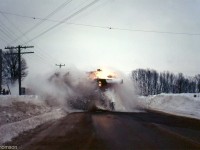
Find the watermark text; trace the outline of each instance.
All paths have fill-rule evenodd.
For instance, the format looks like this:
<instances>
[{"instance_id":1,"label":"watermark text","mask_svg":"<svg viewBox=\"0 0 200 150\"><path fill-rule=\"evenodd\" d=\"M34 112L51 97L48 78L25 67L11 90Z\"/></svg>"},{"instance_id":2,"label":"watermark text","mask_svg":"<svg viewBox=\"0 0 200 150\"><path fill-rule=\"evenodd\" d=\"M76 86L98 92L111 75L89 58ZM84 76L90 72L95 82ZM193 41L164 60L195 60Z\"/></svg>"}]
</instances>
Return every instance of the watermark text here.
<instances>
[{"instance_id":1,"label":"watermark text","mask_svg":"<svg viewBox=\"0 0 200 150\"><path fill-rule=\"evenodd\" d=\"M0 146L0 150L16 150L17 148L17 146Z\"/></svg>"}]
</instances>

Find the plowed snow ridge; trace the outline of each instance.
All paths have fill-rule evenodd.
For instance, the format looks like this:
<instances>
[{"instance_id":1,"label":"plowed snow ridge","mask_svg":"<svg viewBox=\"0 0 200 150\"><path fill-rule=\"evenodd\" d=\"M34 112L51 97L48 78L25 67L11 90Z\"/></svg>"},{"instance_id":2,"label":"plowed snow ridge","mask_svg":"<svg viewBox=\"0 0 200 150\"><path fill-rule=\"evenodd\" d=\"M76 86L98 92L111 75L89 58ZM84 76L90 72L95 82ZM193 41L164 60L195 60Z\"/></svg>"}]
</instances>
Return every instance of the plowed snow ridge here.
<instances>
[{"instance_id":1,"label":"plowed snow ridge","mask_svg":"<svg viewBox=\"0 0 200 150\"><path fill-rule=\"evenodd\" d=\"M45 103L40 96L0 96L0 144L9 141L14 137L18 136L20 133L34 128L48 121L60 118L66 115L66 111L65 113L61 108L51 107L46 104Z\"/></svg>"}]
</instances>

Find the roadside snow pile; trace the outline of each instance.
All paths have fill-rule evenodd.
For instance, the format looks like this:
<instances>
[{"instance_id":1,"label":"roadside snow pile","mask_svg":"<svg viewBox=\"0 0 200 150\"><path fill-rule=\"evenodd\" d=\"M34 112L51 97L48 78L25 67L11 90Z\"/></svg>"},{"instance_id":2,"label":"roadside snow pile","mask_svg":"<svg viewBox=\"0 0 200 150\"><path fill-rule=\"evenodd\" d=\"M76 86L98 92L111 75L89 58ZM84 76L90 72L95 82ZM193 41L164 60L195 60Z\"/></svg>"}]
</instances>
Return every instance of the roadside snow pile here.
<instances>
[{"instance_id":1,"label":"roadside snow pile","mask_svg":"<svg viewBox=\"0 0 200 150\"><path fill-rule=\"evenodd\" d=\"M4 124L10 123L26 119L37 115L45 113L50 112L52 108L48 106L37 96L2 96L1 94L0 99L0 126Z\"/></svg>"},{"instance_id":2,"label":"roadside snow pile","mask_svg":"<svg viewBox=\"0 0 200 150\"><path fill-rule=\"evenodd\" d=\"M55 109L48 113L43 114L36 116L20 121L8 124L7 124L0 126L0 144L4 143L11 140L12 138L17 136L22 132L32 129L48 121L60 118L66 115L64 113L61 109Z\"/></svg>"},{"instance_id":3,"label":"roadside snow pile","mask_svg":"<svg viewBox=\"0 0 200 150\"><path fill-rule=\"evenodd\" d=\"M54 107L47 105L43 99L41 97L37 96L6 96L2 96L1 94L0 99L0 144L5 143L3 142L9 141L14 137L15 137L20 133L36 127L37 126L41 124L51 120L60 118L64 116L66 114L62 109Z\"/></svg>"},{"instance_id":4,"label":"roadside snow pile","mask_svg":"<svg viewBox=\"0 0 200 150\"><path fill-rule=\"evenodd\" d=\"M38 105L44 104L44 100L39 96L35 95L23 95L19 96L9 95L0 95L0 106L8 106L12 104L12 102L21 102L30 103Z\"/></svg>"},{"instance_id":5,"label":"roadside snow pile","mask_svg":"<svg viewBox=\"0 0 200 150\"><path fill-rule=\"evenodd\" d=\"M168 113L183 116L200 119L200 96L197 94L161 94L152 96L144 97L140 97L141 100L140 101L143 106L147 109L162 111Z\"/></svg>"}]
</instances>

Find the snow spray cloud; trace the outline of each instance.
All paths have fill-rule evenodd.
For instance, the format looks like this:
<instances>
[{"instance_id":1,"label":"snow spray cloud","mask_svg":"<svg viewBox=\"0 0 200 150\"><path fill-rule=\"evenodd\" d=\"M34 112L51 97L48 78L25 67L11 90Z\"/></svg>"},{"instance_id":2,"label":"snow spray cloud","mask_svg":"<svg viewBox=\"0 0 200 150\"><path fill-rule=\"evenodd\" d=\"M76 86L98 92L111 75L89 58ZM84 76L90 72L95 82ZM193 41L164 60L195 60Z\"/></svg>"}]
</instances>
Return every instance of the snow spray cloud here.
<instances>
[{"instance_id":1,"label":"snow spray cloud","mask_svg":"<svg viewBox=\"0 0 200 150\"><path fill-rule=\"evenodd\" d=\"M119 78L123 79L123 83L121 84L117 84L114 88L113 90L108 90L107 95L109 97L112 99L114 99L115 105L116 112L117 111L122 111L129 112L136 111L140 111L140 104L138 102L138 97L136 85L132 79L129 75L126 75L119 71L116 71L117 75L118 73Z\"/></svg>"},{"instance_id":2,"label":"snow spray cloud","mask_svg":"<svg viewBox=\"0 0 200 150\"><path fill-rule=\"evenodd\" d=\"M89 105L91 101L95 101L99 97L95 95L96 89L96 84L89 79L88 75L85 71L81 71L75 68L72 68L67 70L62 70L56 71L46 74L42 78L41 76L36 78L31 83L30 79L29 82L28 87L30 87L32 92L43 97L48 104L54 106L61 106L67 110L72 108L79 109L83 109L88 110L87 106ZM108 89L105 93L108 100L114 102L116 112L117 111L135 111L139 106L137 102L137 96L133 82L130 77L127 76L118 71L116 71L119 77L123 79L123 84L118 84L112 88Z\"/></svg>"},{"instance_id":3,"label":"snow spray cloud","mask_svg":"<svg viewBox=\"0 0 200 150\"><path fill-rule=\"evenodd\" d=\"M35 94L40 95L49 105L56 106L60 106L66 109L70 109L69 102L75 102L78 98L82 98L85 97L90 94L93 90L95 86L94 85L88 78L86 72L80 71L76 68L72 68L68 70L62 70L56 71L46 74L45 75L36 77L35 80L31 81L30 80L27 82L27 86L30 87L31 91Z\"/></svg>"}]
</instances>

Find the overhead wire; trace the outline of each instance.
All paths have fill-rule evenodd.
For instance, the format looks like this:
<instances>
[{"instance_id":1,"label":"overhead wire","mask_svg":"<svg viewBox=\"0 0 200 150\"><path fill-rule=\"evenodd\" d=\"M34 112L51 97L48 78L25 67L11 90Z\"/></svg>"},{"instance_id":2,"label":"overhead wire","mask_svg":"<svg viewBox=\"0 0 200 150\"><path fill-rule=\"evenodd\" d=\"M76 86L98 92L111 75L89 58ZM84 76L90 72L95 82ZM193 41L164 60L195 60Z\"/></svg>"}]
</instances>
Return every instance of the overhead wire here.
<instances>
[{"instance_id":1,"label":"overhead wire","mask_svg":"<svg viewBox=\"0 0 200 150\"><path fill-rule=\"evenodd\" d=\"M46 64L47 65L52 67L54 65L49 65L52 64L56 64L54 63L48 63L50 62L45 59L43 59L45 58L40 55L36 53L35 54L33 57L34 57L40 61L41 62Z\"/></svg>"},{"instance_id":2,"label":"overhead wire","mask_svg":"<svg viewBox=\"0 0 200 150\"><path fill-rule=\"evenodd\" d=\"M42 60L46 59L44 60L53 62L51 59L55 59L55 58L50 55L49 56L45 56L49 54L47 53L43 55L44 54L40 53L42 51L38 51L40 54L41 56L42 54L44 59ZM4 15L4 17L6 17L7 19L7 21L8 19L11 24L14 24L10 22L12 21L9 20L4 13L0 13ZM20 28L17 28L15 25L14 27L21 33L22 32L18 29ZM26 38L28 39L27 36ZM37 47L39 47L38 45ZM52 58L50 59L48 58ZM59 62L58 60L57 62ZM41 57L40 56L40 58L41 58ZM56 62L54 62L54 63L55 63Z\"/></svg>"},{"instance_id":3,"label":"overhead wire","mask_svg":"<svg viewBox=\"0 0 200 150\"><path fill-rule=\"evenodd\" d=\"M44 58L44 59L50 63L56 64L54 63L60 62L60 61L56 59L47 53L42 53L41 48L37 46L36 46L35 50L37 51L40 56ZM38 49L40 50L37 50ZM44 52L44 51L43 50L43 52Z\"/></svg>"},{"instance_id":4,"label":"overhead wire","mask_svg":"<svg viewBox=\"0 0 200 150\"><path fill-rule=\"evenodd\" d=\"M6 43L6 44L9 43L10 39L10 38L5 35L4 34L4 33L2 32L0 28L0 32L3 33L3 34L0 34L2 39L7 42Z\"/></svg>"},{"instance_id":5,"label":"overhead wire","mask_svg":"<svg viewBox=\"0 0 200 150\"><path fill-rule=\"evenodd\" d=\"M17 41L21 38L29 33L39 26L46 20L55 14L66 6L71 2L72 2L72 0L68 0L66 1L57 7L54 11L49 14L43 19L42 19L37 23L34 25L29 29L21 35L11 42L11 43L15 43Z\"/></svg>"},{"instance_id":6,"label":"overhead wire","mask_svg":"<svg viewBox=\"0 0 200 150\"><path fill-rule=\"evenodd\" d=\"M4 27L5 30L7 30L7 32L10 32L8 33L14 36L16 36L15 32L6 25L5 25L4 21L3 21L0 19L1 26Z\"/></svg>"},{"instance_id":7,"label":"overhead wire","mask_svg":"<svg viewBox=\"0 0 200 150\"><path fill-rule=\"evenodd\" d=\"M49 54L47 53L46 52L47 56L45 55L42 56L46 58L45 59L49 60L48 59L50 58L53 59L57 61L56 63L62 63L60 60L56 59L55 58L55 57L50 56L52 55L47 55ZM78 7L79 7L85 3L88 2L84 0L84 2L79 5L76 9L78 9ZM37 45L37 48L38 46L41 50L42 48ZM45 51L45 49L42 50ZM40 52L39 50L38 52ZM32 40L32 42L33 42L33 41ZM35 45L35 44L34 43L34 45ZM55 65L55 62L54 63Z\"/></svg>"},{"instance_id":8,"label":"overhead wire","mask_svg":"<svg viewBox=\"0 0 200 150\"><path fill-rule=\"evenodd\" d=\"M3 15L10 24L21 34L22 34L22 31L18 28L20 27L18 27L11 21L10 20L4 13ZM28 41L28 37L25 36L25 37ZM35 44L34 45L35 45L39 48L40 47ZM24 43L24 42L23 41L23 43ZM40 51L39 50L39 52L40 52ZM46 55L46 54L45 53L45 55Z\"/></svg>"},{"instance_id":9,"label":"overhead wire","mask_svg":"<svg viewBox=\"0 0 200 150\"><path fill-rule=\"evenodd\" d=\"M49 56L47 52L45 55L42 56L47 58L44 59L50 60L48 59L51 58L52 60L56 60L57 62L57 63L61 63L62 62L57 59L54 58L56 57L52 57L50 54ZM83 4L87 2L87 1L84 0L84 2L80 4L76 9L75 7L75 10L79 8L78 7L82 6ZM38 48L42 49L42 48L37 45ZM42 50L45 51L45 50L46 49ZM34 45L36 45L35 43ZM38 52L40 52L39 50ZM47 53L47 56L46 55ZM55 64L55 63L54 62L54 64Z\"/></svg>"},{"instance_id":10,"label":"overhead wire","mask_svg":"<svg viewBox=\"0 0 200 150\"><path fill-rule=\"evenodd\" d=\"M41 49L38 45L34 44L37 48L34 49L39 53L41 54L39 55L43 55L43 57L47 56L46 57L45 59L49 62L52 63L53 62L54 64L59 61L47 53L42 54L42 51L39 50L38 52L37 49ZM12 20L11 22L10 20L6 15L1 13L1 15L3 15L6 20L21 34L23 34L21 30L13 23L12 24ZM23 36L28 40L28 37L25 36L27 35ZM25 42L24 41L22 42L21 43L21 44Z\"/></svg>"},{"instance_id":11,"label":"overhead wire","mask_svg":"<svg viewBox=\"0 0 200 150\"><path fill-rule=\"evenodd\" d=\"M3 25L1 21L0 22L0 27L9 37L13 39L14 38L15 38L11 32L10 33L10 29L9 31L8 29L5 25L4 27L4 23Z\"/></svg>"},{"instance_id":12,"label":"overhead wire","mask_svg":"<svg viewBox=\"0 0 200 150\"><path fill-rule=\"evenodd\" d=\"M0 18L0 24L1 22L0 26L1 28L1 32L3 29L4 33L6 33L8 38L10 39L8 40L12 40L15 39L18 35L17 36L16 32L13 31L12 28L9 28L11 27L4 23L6 22L3 20L2 21L3 17L1 20ZM20 40L19 39L20 43L24 43L24 41ZM9 43L7 40L6 44L9 45L8 43ZM1 14L1 15L5 18L3 14Z\"/></svg>"},{"instance_id":13,"label":"overhead wire","mask_svg":"<svg viewBox=\"0 0 200 150\"><path fill-rule=\"evenodd\" d=\"M28 41L26 43L32 42L34 40L58 26L63 23L68 24L80 26L90 27L93 28L97 28L113 30L131 31L134 32L148 32L164 34L172 34L189 35L200 35L200 33L195 33L177 32L162 31L150 30L143 30L135 29L123 28L108 26L93 25L89 24L75 23L71 22L67 22L68 20L77 15L85 9L94 3L98 2L97 1L93 1L93 2L86 6L81 9L73 14L66 18L61 21L49 19L48 17L44 18L39 18L27 16L20 15L11 13L5 12L0 11L1 14L5 16L7 16L4 14L10 15L14 15L20 17L24 17L34 19L38 19L41 21L38 24L41 22L42 24L45 21L57 22L57 24L49 28L43 32L39 34L33 38L31 39L27 39ZM47 57L45 56L46 54L43 55L43 57L40 56L41 54L37 56L42 59L45 62L50 60L51 61L47 55ZM56 13L54 12L50 13L52 14ZM47 15L50 16L50 15L51 14ZM52 58L54 59L53 56ZM40 52L39 50L38 52Z\"/></svg>"},{"instance_id":14,"label":"overhead wire","mask_svg":"<svg viewBox=\"0 0 200 150\"><path fill-rule=\"evenodd\" d=\"M6 44L9 42L6 42L6 40L0 37L0 41L1 40Z\"/></svg>"},{"instance_id":15,"label":"overhead wire","mask_svg":"<svg viewBox=\"0 0 200 150\"><path fill-rule=\"evenodd\" d=\"M89 24L79 23L68 22L71 18L77 15L81 12L84 11L84 7L86 10L91 5L94 5L90 3L89 6L83 7L83 8L66 18L61 21L58 20L48 19L58 11L55 10L49 14L49 15L44 18L34 17L16 14L8 12L0 11L0 13L6 17L8 17L5 15L13 15L18 17L22 17L37 20L41 20L24 33L19 30L17 31L20 31L21 35L19 36L17 36L21 38L24 37L28 40L26 42L22 41L20 41L22 39L17 39L17 38L11 42L15 42L15 40L19 40L20 42L20 43L24 43L26 44L32 42L36 39L43 35L52 30L61 24L69 24L78 26L82 26L92 28L96 28L112 30L117 30L135 32L154 33L163 34L182 35L187 35L191 36L196 35L200 35L200 33L196 33L180 32L162 31L153 30L137 29L124 28L108 26L94 25ZM36 36L30 39L25 36L27 35L25 34L27 34L36 28L44 22L46 21L53 22L57 23ZM53 61L56 58L54 58L48 54L50 53L42 54L43 49L42 51L37 51L41 54L35 54L34 58L35 57L36 57L45 63L49 65L48 61L49 62ZM13 37L7 33L9 33L9 31L7 28L6 31L2 29L1 29L2 27L1 25L0 31L2 32L2 30L5 32L4 35L5 36L10 40L14 38ZM8 43L8 41L0 37L1 40L5 42L3 43ZM91 3L97 3L95 2L99 0L96 0ZM62 8L62 5L58 6ZM38 48L40 47L38 46L37 46ZM69 2L71 1L66 1Z\"/></svg>"},{"instance_id":16,"label":"overhead wire","mask_svg":"<svg viewBox=\"0 0 200 150\"><path fill-rule=\"evenodd\" d=\"M54 58L50 56L50 55L48 56L52 58ZM86 2L85 0L84 4ZM48 61L48 58L47 59ZM60 63L61 63L61 62L60 61Z\"/></svg>"},{"instance_id":17,"label":"overhead wire","mask_svg":"<svg viewBox=\"0 0 200 150\"><path fill-rule=\"evenodd\" d=\"M5 33L3 34L7 36L7 39L9 39L9 41L15 39L17 36L15 32L6 24L5 25L5 21L1 19L3 19L4 18L0 19L0 29L2 33ZM7 40L6 44L10 43L8 41ZM2 13L1 15L4 17L4 16ZM24 42L23 40L22 42Z\"/></svg>"},{"instance_id":18,"label":"overhead wire","mask_svg":"<svg viewBox=\"0 0 200 150\"><path fill-rule=\"evenodd\" d=\"M12 36L8 34L4 29L3 31L3 28L0 24L0 31L6 36L8 40L12 40L14 38Z\"/></svg>"},{"instance_id":19,"label":"overhead wire","mask_svg":"<svg viewBox=\"0 0 200 150\"><path fill-rule=\"evenodd\" d=\"M18 33L20 29L11 21L10 20L4 13L0 13L7 21L8 22L17 29Z\"/></svg>"},{"instance_id":20,"label":"overhead wire","mask_svg":"<svg viewBox=\"0 0 200 150\"><path fill-rule=\"evenodd\" d=\"M164 34L181 35L191 35L189 36L195 35L193 36L198 35L196 36L200 35L200 33L196 33L184 32L180 32L164 31L155 30L141 29L135 29L127 28L123 28L112 26L106 26L96 25L80 23L69 22L50 19L48 19L37 17L25 16L17 14L10 13L6 12L0 11L0 13L6 13L4 14L14 15L20 17L25 17L31 19L35 19L47 21L52 22L62 23L74 25L81 26L96 28L106 29L113 30L129 31L133 32L137 32L152 33Z\"/></svg>"},{"instance_id":21,"label":"overhead wire","mask_svg":"<svg viewBox=\"0 0 200 150\"><path fill-rule=\"evenodd\" d=\"M10 40L15 39L17 36L13 30L8 26L4 23L5 22L0 19L0 28L6 33ZM20 41L21 41L21 40L20 39ZM23 40L23 42L24 42L24 41ZM8 44L8 43L7 42L7 44Z\"/></svg>"},{"instance_id":22,"label":"overhead wire","mask_svg":"<svg viewBox=\"0 0 200 150\"><path fill-rule=\"evenodd\" d=\"M52 12L48 15L44 18L46 19L41 20L27 31L24 33L23 33L20 31L21 34L22 35L17 38L16 39L18 40L14 40L15 42L19 40L21 38L26 36L26 34L27 34L43 23L44 21L52 16L63 8L71 2L73 1L71 0L67 0L69 1L66 1L63 3ZM49 59L52 63L51 59L54 60L56 60L57 63L59 61L47 53L43 55L43 57L46 56L46 59L47 60L49 61ZM11 22L6 16L5 14L10 14L8 13L2 13L0 14L4 15L9 22ZM42 52L40 51L38 51L40 54L41 56ZM19 32L19 28L17 28L18 30ZM28 39L27 36L26 39ZM40 47L38 46L37 46L38 48ZM13 24L12 22L11 24ZM49 55L47 56L45 55ZM16 26L15 27L16 29Z\"/></svg>"},{"instance_id":23,"label":"overhead wire","mask_svg":"<svg viewBox=\"0 0 200 150\"><path fill-rule=\"evenodd\" d=\"M167 34L182 35L200 35L200 33L194 33L180 32L176 32L164 31L150 30L135 29L121 28L115 27L111 27L108 29L119 30L129 31L138 32L147 32L154 33L163 34Z\"/></svg>"},{"instance_id":24,"label":"overhead wire","mask_svg":"<svg viewBox=\"0 0 200 150\"><path fill-rule=\"evenodd\" d=\"M22 31L11 21L10 20L5 14L0 13L9 24L15 28L15 31L18 31L21 35ZM13 30L12 33L16 36L17 38L17 36ZM10 30L11 30L11 29L10 28ZM24 42L24 41L23 40L23 42Z\"/></svg>"},{"instance_id":25,"label":"overhead wire","mask_svg":"<svg viewBox=\"0 0 200 150\"><path fill-rule=\"evenodd\" d=\"M93 1L79 10L67 17L60 22L59 22L51 27L42 32L34 37L28 41L27 40L26 44L36 39L52 30L61 24L74 17L85 10L93 5L99 1L100 0L95 0Z\"/></svg>"},{"instance_id":26,"label":"overhead wire","mask_svg":"<svg viewBox=\"0 0 200 150\"><path fill-rule=\"evenodd\" d=\"M41 53L39 56L36 52L33 56L35 56L39 57L39 60L43 59L42 63L44 63L44 62L49 65L49 63L53 64L52 63L53 62L54 65L56 62L50 61L52 60L50 58L46 58L42 57L44 58L40 57ZM33 60L32 57L29 57L29 59ZM20 43L22 44L24 42L21 41ZM39 50L38 52L40 52ZM44 54L43 56L45 56ZM2 40L3 40L3 39L2 38ZM7 43L7 42L6 41L6 43Z\"/></svg>"},{"instance_id":27,"label":"overhead wire","mask_svg":"<svg viewBox=\"0 0 200 150\"><path fill-rule=\"evenodd\" d=\"M200 35L200 33L196 33L180 32L163 31L151 30L137 29L123 28L108 26L93 25L89 24L76 23L70 22L66 22L70 19L89 7L98 1L99 0L95 0L97 1L94 1L88 5L84 7L78 11L66 18L61 21L56 20L48 19L48 17L44 18L39 18L27 16L19 15L20 14L15 14L7 12L4 12L0 11L1 14L16 15L14 16L23 17L34 19L38 19L42 22L46 21L57 22L57 24L49 28L43 32L39 34L33 38L28 40L26 43L28 43L38 38L44 34L55 28L61 24L63 23L75 25L80 26L90 27L95 28L99 28L113 30L120 30L125 31L140 32L151 33L166 34L183 35ZM55 13L56 12L53 12L47 16L52 16L50 15Z\"/></svg>"}]
</instances>

